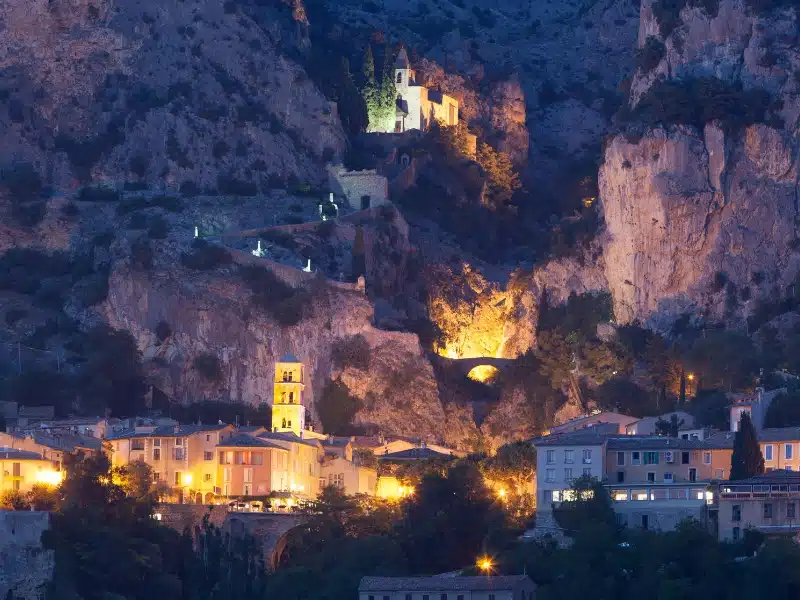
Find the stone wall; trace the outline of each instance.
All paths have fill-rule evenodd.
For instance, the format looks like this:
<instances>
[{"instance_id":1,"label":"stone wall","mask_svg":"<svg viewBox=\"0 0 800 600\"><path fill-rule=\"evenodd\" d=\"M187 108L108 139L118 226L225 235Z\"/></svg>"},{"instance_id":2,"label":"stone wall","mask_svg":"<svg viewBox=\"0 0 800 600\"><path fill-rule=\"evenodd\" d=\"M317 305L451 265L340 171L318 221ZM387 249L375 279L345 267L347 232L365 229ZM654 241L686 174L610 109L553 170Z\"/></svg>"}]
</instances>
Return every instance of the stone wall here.
<instances>
[{"instance_id":1,"label":"stone wall","mask_svg":"<svg viewBox=\"0 0 800 600\"><path fill-rule=\"evenodd\" d=\"M389 203L389 191L387 178L373 170L355 171L349 171L341 166L336 167L329 167L329 185L331 190L336 196L345 197L352 208L358 210L382 205ZM362 207L361 200L363 196L370 196L370 202L369 207Z\"/></svg>"},{"instance_id":2,"label":"stone wall","mask_svg":"<svg viewBox=\"0 0 800 600\"><path fill-rule=\"evenodd\" d=\"M43 594L43 589L52 577L54 562L53 551L44 549L41 542L42 533L49 528L49 512L13 511L0 510L0 598L5 598L10 590L15 599L36 600Z\"/></svg>"}]
</instances>

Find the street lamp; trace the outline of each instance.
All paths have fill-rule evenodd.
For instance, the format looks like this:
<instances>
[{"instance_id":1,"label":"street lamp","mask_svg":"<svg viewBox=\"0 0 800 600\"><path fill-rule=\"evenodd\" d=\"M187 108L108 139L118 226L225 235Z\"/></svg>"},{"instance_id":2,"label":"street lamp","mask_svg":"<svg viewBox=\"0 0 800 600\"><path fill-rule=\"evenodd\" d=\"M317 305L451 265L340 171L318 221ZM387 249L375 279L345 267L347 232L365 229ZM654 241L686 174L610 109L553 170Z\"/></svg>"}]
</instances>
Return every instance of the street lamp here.
<instances>
[{"instance_id":1,"label":"street lamp","mask_svg":"<svg viewBox=\"0 0 800 600\"><path fill-rule=\"evenodd\" d=\"M487 575L491 574L494 564L490 556L481 556L477 561L476 566Z\"/></svg>"}]
</instances>

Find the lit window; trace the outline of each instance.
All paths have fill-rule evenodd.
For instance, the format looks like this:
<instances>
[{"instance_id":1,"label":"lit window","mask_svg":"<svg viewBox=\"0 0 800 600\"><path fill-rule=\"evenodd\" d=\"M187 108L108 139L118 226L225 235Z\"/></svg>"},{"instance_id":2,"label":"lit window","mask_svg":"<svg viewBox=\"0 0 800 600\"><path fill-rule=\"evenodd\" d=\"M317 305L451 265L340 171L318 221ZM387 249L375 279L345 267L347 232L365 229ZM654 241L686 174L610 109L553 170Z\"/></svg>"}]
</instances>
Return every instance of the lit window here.
<instances>
[{"instance_id":1,"label":"lit window","mask_svg":"<svg viewBox=\"0 0 800 600\"><path fill-rule=\"evenodd\" d=\"M175 472L174 477L174 481L175 485L180 485L181 481L181 472L177 471L179 472Z\"/></svg>"},{"instance_id":2,"label":"lit window","mask_svg":"<svg viewBox=\"0 0 800 600\"><path fill-rule=\"evenodd\" d=\"M209 461L213 460L213 452L206 452L208 451L204 452L204 459L205 461Z\"/></svg>"}]
</instances>

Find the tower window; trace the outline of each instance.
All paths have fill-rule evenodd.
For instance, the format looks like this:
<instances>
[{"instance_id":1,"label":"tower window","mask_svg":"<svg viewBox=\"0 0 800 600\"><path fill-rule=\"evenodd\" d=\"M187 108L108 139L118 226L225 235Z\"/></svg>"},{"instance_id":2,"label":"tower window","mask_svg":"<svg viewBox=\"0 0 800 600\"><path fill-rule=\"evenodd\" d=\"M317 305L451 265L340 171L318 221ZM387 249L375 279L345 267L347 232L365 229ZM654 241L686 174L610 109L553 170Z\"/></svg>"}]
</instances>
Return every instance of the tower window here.
<instances>
[{"instance_id":1,"label":"tower window","mask_svg":"<svg viewBox=\"0 0 800 600\"><path fill-rule=\"evenodd\" d=\"M289 419L287 427L290 428L292 427L291 419L290 421Z\"/></svg>"},{"instance_id":2,"label":"tower window","mask_svg":"<svg viewBox=\"0 0 800 600\"><path fill-rule=\"evenodd\" d=\"M397 74L396 83L400 84L403 82L402 71L399 71Z\"/></svg>"},{"instance_id":3,"label":"tower window","mask_svg":"<svg viewBox=\"0 0 800 600\"><path fill-rule=\"evenodd\" d=\"M282 392L281 395L281 403L285 403L286 401L286 392Z\"/></svg>"},{"instance_id":4,"label":"tower window","mask_svg":"<svg viewBox=\"0 0 800 600\"><path fill-rule=\"evenodd\" d=\"M285 418L282 421L282 428L286 428L287 426L287 422Z\"/></svg>"},{"instance_id":5,"label":"tower window","mask_svg":"<svg viewBox=\"0 0 800 600\"><path fill-rule=\"evenodd\" d=\"M289 403L294 403L294 396L293 392L289 392Z\"/></svg>"}]
</instances>

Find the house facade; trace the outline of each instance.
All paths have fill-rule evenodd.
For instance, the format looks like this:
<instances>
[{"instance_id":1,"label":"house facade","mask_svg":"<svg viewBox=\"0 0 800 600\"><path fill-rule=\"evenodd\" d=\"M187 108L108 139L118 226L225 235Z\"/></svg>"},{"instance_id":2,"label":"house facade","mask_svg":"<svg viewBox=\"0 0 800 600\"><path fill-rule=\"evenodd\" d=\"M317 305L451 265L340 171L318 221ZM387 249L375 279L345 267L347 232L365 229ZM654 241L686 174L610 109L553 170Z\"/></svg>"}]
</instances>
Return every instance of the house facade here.
<instances>
[{"instance_id":1,"label":"house facade","mask_svg":"<svg viewBox=\"0 0 800 600\"><path fill-rule=\"evenodd\" d=\"M0 492L15 491L24 494L30 491L35 484L59 485L63 475L63 471L57 471L53 463L37 453L24 450L0 447Z\"/></svg>"},{"instance_id":2,"label":"house facade","mask_svg":"<svg viewBox=\"0 0 800 600\"><path fill-rule=\"evenodd\" d=\"M448 577L437 576L429 577L363 577L359 585L358 596L359 600L534 600L536 596L536 586L527 575L509 576L497 575L496 576Z\"/></svg>"}]
</instances>

